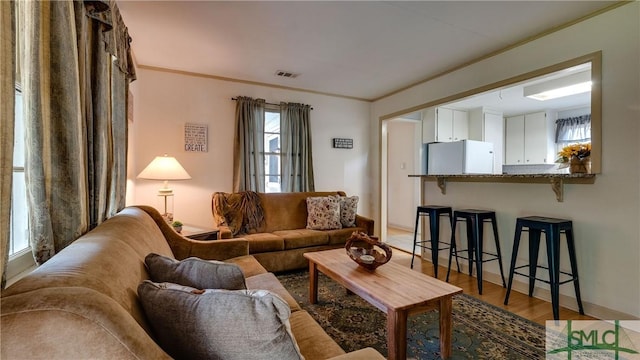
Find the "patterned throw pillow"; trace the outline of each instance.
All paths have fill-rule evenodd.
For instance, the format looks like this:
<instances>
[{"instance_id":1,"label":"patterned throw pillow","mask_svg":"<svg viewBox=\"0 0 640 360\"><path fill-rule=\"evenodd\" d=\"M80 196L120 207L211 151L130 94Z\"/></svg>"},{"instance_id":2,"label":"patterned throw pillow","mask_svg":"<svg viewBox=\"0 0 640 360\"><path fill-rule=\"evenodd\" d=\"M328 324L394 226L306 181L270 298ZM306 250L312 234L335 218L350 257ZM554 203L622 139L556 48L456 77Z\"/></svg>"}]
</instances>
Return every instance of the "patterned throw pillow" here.
<instances>
[{"instance_id":1,"label":"patterned throw pillow","mask_svg":"<svg viewBox=\"0 0 640 360\"><path fill-rule=\"evenodd\" d=\"M266 290L202 290L170 283L156 283L146 280L138 286L138 293L146 315L161 347L171 356L178 359L211 359L242 360L251 359L264 360L281 359L304 360L292 332L289 321L290 309L286 302L278 296Z\"/></svg>"},{"instance_id":2,"label":"patterned throw pillow","mask_svg":"<svg viewBox=\"0 0 640 360\"><path fill-rule=\"evenodd\" d=\"M357 208L359 197L357 196L345 197L337 195L332 195L331 197L338 199L340 203L340 219L342 227L355 227Z\"/></svg>"},{"instance_id":3,"label":"patterned throw pillow","mask_svg":"<svg viewBox=\"0 0 640 360\"><path fill-rule=\"evenodd\" d=\"M181 261L161 255L150 253L145 257L145 261L151 280L155 282L169 282L201 289L220 289L235 290L246 289L246 285L244 275L240 267L236 264L228 263L212 260L205 260L193 257L185 259Z\"/></svg>"},{"instance_id":4,"label":"patterned throw pillow","mask_svg":"<svg viewBox=\"0 0 640 360\"><path fill-rule=\"evenodd\" d=\"M340 219L340 202L336 198L328 197L310 197L306 198L308 215L307 220L307 229L322 230L340 229L342 227Z\"/></svg>"}]
</instances>

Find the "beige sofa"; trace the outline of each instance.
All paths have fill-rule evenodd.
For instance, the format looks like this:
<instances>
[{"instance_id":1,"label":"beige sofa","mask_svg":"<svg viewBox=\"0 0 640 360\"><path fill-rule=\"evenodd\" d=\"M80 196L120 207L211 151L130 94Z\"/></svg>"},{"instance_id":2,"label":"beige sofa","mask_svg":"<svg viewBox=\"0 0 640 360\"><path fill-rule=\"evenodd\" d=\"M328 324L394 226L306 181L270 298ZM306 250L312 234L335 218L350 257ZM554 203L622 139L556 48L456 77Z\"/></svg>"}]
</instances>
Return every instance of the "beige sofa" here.
<instances>
[{"instance_id":1,"label":"beige sofa","mask_svg":"<svg viewBox=\"0 0 640 360\"><path fill-rule=\"evenodd\" d=\"M151 207L129 207L80 238L33 272L1 292L0 359L165 359L170 358L155 341L137 294L137 287L144 280L149 278L144 261L146 255L152 252L180 259L192 256L208 259L227 260L238 264L244 272L248 288L273 290L290 304L292 312L290 321L295 338L305 359L360 359L383 358L374 350L369 348L346 354L305 311L301 309L272 273L268 273L254 258L248 255L249 242L245 240L196 241L182 237L163 221L159 213Z\"/></svg>"},{"instance_id":2,"label":"beige sofa","mask_svg":"<svg viewBox=\"0 0 640 360\"><path fill-rule=\"evenodd\" d=\"M364 232L369 235L373 235L374 229L374 220L356 214L355 227L351 227L332 230L312 230L306 228L308 215L306 201L307 197L320 197L332 195L347 196L341 190L333 192L261 193L257 193L264 215L264 221L260 227L235 236L247 240L249 245L249 254L253 255L268 271L277 272L304 268L308 266L307 260L303 256L304 252L316 251L344 247L346 241L354 231ZM219 238L226 239L234 237L227 224L235 220L226 218L223 214L218 213L216 203L216 195L225 193L217 193L212 195L212 211L215 223L220 231Z\"/></svg>"}]
</instances>

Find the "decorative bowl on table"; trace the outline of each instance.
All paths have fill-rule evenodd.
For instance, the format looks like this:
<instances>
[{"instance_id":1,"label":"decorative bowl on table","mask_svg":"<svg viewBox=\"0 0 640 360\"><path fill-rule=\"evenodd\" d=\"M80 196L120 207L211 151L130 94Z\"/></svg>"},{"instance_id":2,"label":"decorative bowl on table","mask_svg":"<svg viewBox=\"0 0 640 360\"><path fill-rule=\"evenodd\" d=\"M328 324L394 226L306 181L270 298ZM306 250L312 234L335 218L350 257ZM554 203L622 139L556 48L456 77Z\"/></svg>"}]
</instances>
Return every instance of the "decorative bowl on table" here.
<instances>
[{"instance_id":1,"label":"decorative bowl on table","mask_svg":"<svg viewBox=\"0 0 640 360\"><path fill-rule=\"evenodd\" d=\"M378 267L386 263L391 259L392 253L391 248L382 242L376 237L369 236L363 232L353 232L345 244L347 255L359 265L369 270L373 271Z\"/></svg>"}]
</instances>

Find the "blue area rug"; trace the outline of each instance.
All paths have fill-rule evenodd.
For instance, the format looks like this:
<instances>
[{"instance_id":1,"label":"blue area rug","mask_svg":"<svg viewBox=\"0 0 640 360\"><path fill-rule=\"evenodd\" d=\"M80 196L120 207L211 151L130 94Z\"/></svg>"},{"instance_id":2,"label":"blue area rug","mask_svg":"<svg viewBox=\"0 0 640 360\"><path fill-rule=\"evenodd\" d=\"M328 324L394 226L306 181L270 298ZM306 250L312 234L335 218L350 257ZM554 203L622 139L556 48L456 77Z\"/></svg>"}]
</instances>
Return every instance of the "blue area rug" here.
<instances>
[{"instance_id":1,"label":"blue area rug","mask_svg":"<svg viewBox=\"0 0 640 360\"><path fill-rule=\"evenodd\" d=\"M464 294L453 297L453 359L545 359L545 327ZM386 315L356 295L348 295L343 287L322 274L319 277L318 304L310 305L308 299L309 284L307 271L277 275L280 281L301 305L346 352L368 347L372 347L387 356ZM439 345L438 312L434 310L410 317L408 323L407 357L414 359L440 359Z\"/></svg>"}]
</instances>

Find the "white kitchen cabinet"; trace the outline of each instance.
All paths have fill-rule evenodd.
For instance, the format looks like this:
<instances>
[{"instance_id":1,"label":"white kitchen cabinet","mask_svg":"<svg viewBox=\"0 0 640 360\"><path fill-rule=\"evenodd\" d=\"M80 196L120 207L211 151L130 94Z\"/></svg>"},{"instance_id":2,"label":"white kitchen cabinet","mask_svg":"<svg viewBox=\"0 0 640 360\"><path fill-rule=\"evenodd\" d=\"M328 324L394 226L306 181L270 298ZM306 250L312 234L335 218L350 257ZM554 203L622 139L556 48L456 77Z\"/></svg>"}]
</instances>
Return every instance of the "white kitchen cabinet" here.
<instances>
[{"instance_id":1,"label":"white kitchen cabinet","mask_svg":"<svg viewBox=\"0 0 640 360\"><path fill-rule=\"evenodd\" d=\"M525 115L525 140L524 144L525 164L541 164L552 163L555 159L549 156L548 148L551 138L548 129L546 113L535 113L533 114Z\"/></svg>"},{"instance_id":2,"label":"white kitchen cabinet","mask_svg":"<svg viewBox=\"0 0 640 360\"><path fill-rule=\"evenodd\" d=\"M553 133L554 129L554 120L551 113L543 112L520 115L506 118L505 123L505 165L526 165L549 164L555 162Z\"/></svg>"},{"instance_id":3,"label":"white kitchen cabinet","mask_svg":"<svg viewBox=\"0 0 640 360\"><path fill-rule=\"evenodd\" d=\"M505 165L520 165L524 164L524 135L525 128L524 119L524 115L518 115L520 116L508 117L505 121Z\"/></svg>"},{"instance_id":4,"label":"white kitchen cabinet","mask_svg":"<svg viewBox=\"0 0 640 360\"><path fill-rule=\"evenodd\" d=\"M423 122L423 143L438 142L447 142L458 141L468 139L469 125L468 112L439 107L440 108L429 108L424 111Z\"/></svg>"},{"instance_id":5,"label":"white kitchen cabinet","mask_svg":"<svg viewBox=\"0 0 640 360\"><path fill-rule=\"evenodd\" d=\"M453 117L453 110L444 108L436 108L436 132L437 136L435 141L442 142L449 142L453 141L453 126L454 122Z\"/></svg>"},{"instance_id":6,"label":"white kitchen cabinet","mask_svg":"<svg viewBox=\"0 0 640 360\"><path fill-rule=\"evenodd\" d=\"M469 132L469 123L468 112L466 111L453 110L453 116L452 133L453 141L457 141L464 140L469 138L468 134Z\"/></svg>"},{"instance_id":7,"label":"white kitchen cabinet","mask_svg":"<svg viewBox=\"0 0 640 360\"><path fill-rule=\"evenodd\" d=\"M502 166L504 163L504 119L501 111L481 107L469 111L468 128L468 139L489 142L494 145L494 174L502 174Z\"/></svg>"}]
</instances>

